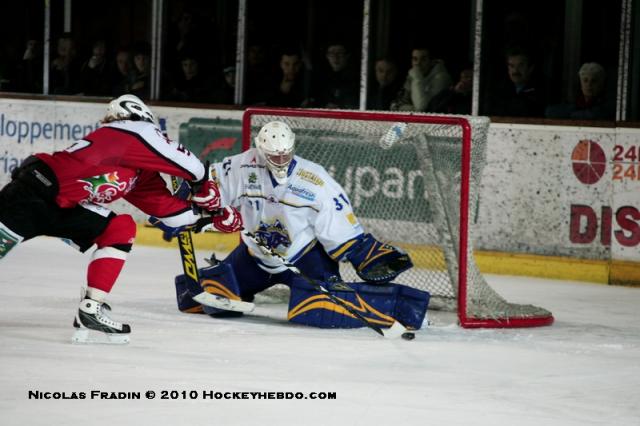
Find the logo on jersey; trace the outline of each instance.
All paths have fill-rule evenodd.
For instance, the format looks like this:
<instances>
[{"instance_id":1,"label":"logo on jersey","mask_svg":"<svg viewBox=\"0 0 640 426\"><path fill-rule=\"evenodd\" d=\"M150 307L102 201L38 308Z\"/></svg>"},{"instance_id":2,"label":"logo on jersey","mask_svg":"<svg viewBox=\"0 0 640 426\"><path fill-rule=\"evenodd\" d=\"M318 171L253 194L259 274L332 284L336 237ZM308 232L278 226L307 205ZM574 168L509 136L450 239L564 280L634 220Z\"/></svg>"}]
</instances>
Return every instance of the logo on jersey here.
<instances>
[{"instance_id":1,"label":"logo on jersey","mask_svg":"<svg viewBox=\"0 0 640 426\"><path fill-rule=\"evenodd\" d=\"M262 187L262 185L258 183L257 184L258 178L257 173L253 172L252 171L249 175L248 180L248 184L246 185L247 189L252 190L256 190L261 191Z\"/></svg>"},{"instance_id":2,"label":"logo on jersey","mask_svg":"<svg viewBox=\"0 0 640 426\"><path fill-rule=\"evenodd\" d=\"M270 224L261 221L256 232L255 233L258 238L266 242L269 247L273 249L278 253L283 255L291 245L291 240L287 229L277 218L274 223Z\"/></svg>"},{"instance_id":3,"label":"logo on jersey","mask_svg":"<svg viewBox=\"0 0 640 426\"><path fill-rule=\"evenodd\" d=\"M263 169L266 167L263 165L255 163L255 157L251 164L242 164L241 163L240 168L259 168Z\"/></svg>"},{"instance_id":4,"label":"logo on jersey","mask_svg":"<svg viewBox=\"0 0 640 426\"><path fill-rule=\"evenodd\" d=\"M296 175L300 177L301 179L309 182L314 184L318 186L322 186L324 185L324 181L319 177L315 174L309 171L301 169L297 171Z\"/></svg>"},{"instance_id":5,"label":"logo on jersey","mask_svg":"<svg viewBox=\"0 0 640 426\"><path fill-rule=\"evenodd\" d=\"M223 162L222 166L225 173L224 173L226 177L228 175L231 169L231 159L227 159Z\"/></svg>"},{"instance_id":6,"label":"logo on jersey","mask_svg":"<svg viewBox=\"0 0 640 426\"><path fill-rule=\"evenodd\" d=\"M84 179L80 179L79 181L85 184L82 188L89 193L88 200L97 203L107 203L119 198L131 190L135 184L137 177L131 178L129 182L119 182L118 172L106 173L108 174L99 175Z\"/></svg>"},{"instance_id":7,"label":"logo on jersey","mask_svg":"<svg viewBox=\"0 0 640 426\"><path fill-rule=\"evenodd\" d=\"M310 191L305 188L293 186L294 185L290 184L286 187L291 193L299 197L309 201L314 201L316 198L316 194L311 191Z\"/></svg>"}]
</instances>

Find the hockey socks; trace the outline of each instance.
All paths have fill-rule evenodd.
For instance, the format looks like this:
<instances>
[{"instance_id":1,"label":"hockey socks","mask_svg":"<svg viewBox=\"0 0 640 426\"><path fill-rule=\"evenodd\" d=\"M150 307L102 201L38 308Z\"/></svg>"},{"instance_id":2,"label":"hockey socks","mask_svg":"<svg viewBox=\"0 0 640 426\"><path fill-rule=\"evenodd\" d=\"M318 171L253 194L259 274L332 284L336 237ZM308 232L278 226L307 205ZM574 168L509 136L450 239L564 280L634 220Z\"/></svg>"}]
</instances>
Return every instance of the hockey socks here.
<instances>
[{"instance_id":1,"label":"hockey socks","mask_svg":"<svg viewBox=\"0 0 640 426\"><path fill-rule=\"evenodd\" d=\"M87 272L87 281L89 289L94 288L102 291L106 293L110 292L124 265L126 259L127 253L112 247L98 248L93 254Z\"/></svg>"},{"instance_id":2,"label":"hockey socks","mask_svg":"<svg viewBox=\"0 0 640 426\"><path fill-rule=\"evenodd\" d=\"M114 217L110 220L108 225L101 235L96 238L95 242L98 247L94 252L87 271L87 280L88 286L109 293L120 273L124 265L127 254L131 249L136 233L136 225L130 215L119 215Z\"/></svg>"}]
</instances>

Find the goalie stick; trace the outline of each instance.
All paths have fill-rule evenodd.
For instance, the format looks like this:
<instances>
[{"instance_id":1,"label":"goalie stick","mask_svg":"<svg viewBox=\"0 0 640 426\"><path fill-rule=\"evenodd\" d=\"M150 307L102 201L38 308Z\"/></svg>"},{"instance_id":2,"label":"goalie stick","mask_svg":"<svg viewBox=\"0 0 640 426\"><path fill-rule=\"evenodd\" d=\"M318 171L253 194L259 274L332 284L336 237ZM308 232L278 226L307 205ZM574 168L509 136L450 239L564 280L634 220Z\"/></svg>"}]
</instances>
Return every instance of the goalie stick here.
<instances>
[{"instance_id":1,"label":"goalie stick","mask_svg":"<svg viewBox=\"0 0 640 426\"><path fill-rule=\"evenodd\" d=\"M209 307L231 311L246 313L252 312L255 306L253 303L230 299L226 297L209 293L204 290L197 294L192 293L190 289L195 288L201 288L198 270L192 236L190 230L184 230L178 234L178 244L180 252L181 262L185 278L188 282L189 296L196 302ZM179 187L178 178L175 176L171 176L171 184L174 194L178 192ZM166 137L165 120L160 121L162 132Z\"/></svg>"},{"instance_id":2,"label":"goalie stick","mask_svg":"<svg viewBox=\"0 0 640 426\"><path fill-rule=\"evenodd\" d=\"M303 278L306 281L317 291L329 298L333 303L343 308L367 327L371 329L383 337L390 338L396 338L401 337L407 340L412 340L415 336L415 334L406 329L401 323L395 320L389 329L384 330L376 324L371 323L361 314L346 302L332 294L329 290L316 280L308 276L278 253L270 247L261 239L254 234L246 230L242 233L250 239L262 249L264 249L265 254L269 255L280 262L289 270ZM342 283L346 290L355 291L346 284Z\"/></svg>"}]
</instances>

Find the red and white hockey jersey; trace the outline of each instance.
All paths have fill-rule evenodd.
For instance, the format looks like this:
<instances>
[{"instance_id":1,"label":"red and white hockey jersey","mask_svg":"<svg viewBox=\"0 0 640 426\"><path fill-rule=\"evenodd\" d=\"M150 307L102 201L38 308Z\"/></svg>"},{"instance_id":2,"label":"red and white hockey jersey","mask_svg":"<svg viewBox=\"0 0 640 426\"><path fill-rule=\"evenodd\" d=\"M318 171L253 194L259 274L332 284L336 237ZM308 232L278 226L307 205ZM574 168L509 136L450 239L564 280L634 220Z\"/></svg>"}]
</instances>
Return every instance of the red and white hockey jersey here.
<instances>
[{"instance_id":1,"label":"red and white hockey jersey","mask_svg":"<svg viewBox=\"0 0 640 426\"><path fill-rule=\"evenodd\" d=\"M197 218L191 211L190 202L173 197L160 173L164 173L194 181L202 179L205 172L203 164L195 155L176 142L170 140L163 135L157 127L150 123L138 121L117 121L105 125L87 135L67 149L51 154L41 153L35 155L52 169L58 180L59 192L56 198L57 204L63 208L72 208L79 204L106 204L123 198L147 214L158 217L169 226L179 226L194 223Z\"/></svg>"}]
</instances>

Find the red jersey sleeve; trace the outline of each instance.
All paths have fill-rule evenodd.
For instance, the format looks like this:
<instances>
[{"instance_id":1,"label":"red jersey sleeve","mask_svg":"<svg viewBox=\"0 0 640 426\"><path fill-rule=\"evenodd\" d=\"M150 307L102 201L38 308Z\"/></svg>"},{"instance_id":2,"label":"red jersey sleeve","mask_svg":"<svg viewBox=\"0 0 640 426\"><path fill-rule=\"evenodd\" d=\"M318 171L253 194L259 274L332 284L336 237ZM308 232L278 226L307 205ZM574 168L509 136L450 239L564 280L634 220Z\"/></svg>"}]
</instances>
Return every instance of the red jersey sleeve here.
<instances>
[{"instance_id":1,"label":"red jersey sleeve","mask_svg":"<svg viewBox=\"0 0 640 426\"><path fill-rule=\"evenodd\" d=\"M183 225L194 223L196 221L191 222L191 215L197 220L197 217L191 213L191 203L173 196L167 187L165 181L157 172L143 171L139 176L134 189L124 196L125 199L145 213L160 218L184 216L187 223ZM185 215L185 212L190 212L190 215Z\"/></svg>"}]
</instances>

